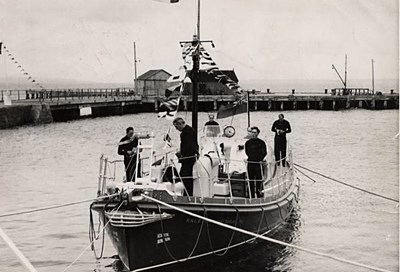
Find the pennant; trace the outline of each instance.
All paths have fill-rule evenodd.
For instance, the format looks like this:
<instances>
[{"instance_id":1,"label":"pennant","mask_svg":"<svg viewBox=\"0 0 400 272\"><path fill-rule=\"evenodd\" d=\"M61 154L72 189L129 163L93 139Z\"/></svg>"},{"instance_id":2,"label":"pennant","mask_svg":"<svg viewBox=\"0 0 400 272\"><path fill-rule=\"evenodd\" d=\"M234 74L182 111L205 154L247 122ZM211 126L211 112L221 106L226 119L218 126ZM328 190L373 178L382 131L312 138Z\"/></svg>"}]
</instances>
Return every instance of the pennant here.
<instances>
[{"instance_id":1,"label":"pennant","mask_svg":"<svg viewBox=\"0 0 400 272\"><path fill-rule=\"evenodd\" d=\"M164 157L162 157L162 158L154 162L152 165L153 166L161 165L164 159Z\"/></svg>"},{"instance_id":2,"label":"pennant","mask_svg":"<svg viewBox=\"0 0 400 272\"><path fill-rule=\"evenodd\" d=\"M182 84L181 82L181 84L172 86L166 89L165 92L165 97L167 97L167 98L179 96L181 94Z\"/></svg>"},{"instance_id":3,"label":"pennant","mask_svg":"<svg viewBox=\"0 0 400 272\"><path fill-rule=\"evenodd\" d=\"M218 110L217 115L217 119L221 119L233 116L237 114L246 113L247 111L247 101L241 101L241 100L228 105L221 105Z\"/></svg>"},{"instance_id":4,"label":"pennant","mask_svg":"<svg viewBox=\"0 0 400 272\"><path fill-rule=\"evenodd\" d=\"M169 128L163 140L165 141L164 149L168 148L167 147L171 148L172 146L172 138L170 136L170 129L172 128Z\"/></svg>"},{"instance_id":5,"label":"pennant","mask_svg":"<svg viewBox=\"0 0 400 272\"><path fill-rule=\"evenodd\" d=\"M168 119L172 119L176 116L175 115L177 112L180 100L180 97L176 98L172 98L168 100L164 101L161 102L160 108L158 114L158 119L164 118L165 117Z\"/></svg>"}]
</instances>

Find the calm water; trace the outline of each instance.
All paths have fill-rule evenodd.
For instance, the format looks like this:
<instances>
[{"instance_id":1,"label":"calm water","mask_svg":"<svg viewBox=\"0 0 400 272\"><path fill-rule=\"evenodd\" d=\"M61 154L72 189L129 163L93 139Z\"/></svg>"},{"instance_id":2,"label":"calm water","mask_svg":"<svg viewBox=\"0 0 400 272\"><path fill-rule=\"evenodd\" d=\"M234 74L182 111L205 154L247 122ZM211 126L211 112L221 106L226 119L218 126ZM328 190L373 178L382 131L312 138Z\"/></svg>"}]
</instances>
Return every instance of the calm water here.
<instances>
[{"instance_id":1,"label":"calm water","mask_svg":"<svg viewBox=\"0 0 400 272\"><path fill-rule=\"evenodd\" d=\"M166 120L156 120L155 114L138 114L85 120L6 130L0 130L0 214L32 208L64 203L93 198L96 194L99 156L102 152L116 158L116 144L123 135L126 127L132 125L139 131L154 131L160 135L166 132L171 122ZM335 112L309 111L285 112L286 118L291 122L293 133L289 136L294 152L294 158L297 163L338 179L390 197L398 199L399 186L399 144L394 137L398 132L398 111L378 111L352 110ZM276 237L298 245L344 258L398 272L399 216L396 204L334 183L318 177L316 184L299 174L301 185L299 207L291 220ZM0 219L0 226L40 272L51 271L62 271L89 246L88 234L89 202L65 208ZM368 271L352 266L287 248L262 244L232 260L225 260L211 268L215 271ZM112 272L113 268L105 268L113 260L107 259L97 262L89 248L68 271L83 271ZM269 130L278 112L257 112L252 115L252 122L261 128L263 138L272 144L273 136ZM1 240L0 245L0 271L27 271ZM233 120L245 129L248 116L242 115ZM113 256L115 252L107 239L105 256ZM206 120L206 113L201 113L200 125ZM225 119L220 123L227 124L232 120ZM174 131L173 138L177 139L178 134ZM156 144L163 146L160 138ZM203 267L201 271L212 270Z\"/></svg>"}]
</instances>

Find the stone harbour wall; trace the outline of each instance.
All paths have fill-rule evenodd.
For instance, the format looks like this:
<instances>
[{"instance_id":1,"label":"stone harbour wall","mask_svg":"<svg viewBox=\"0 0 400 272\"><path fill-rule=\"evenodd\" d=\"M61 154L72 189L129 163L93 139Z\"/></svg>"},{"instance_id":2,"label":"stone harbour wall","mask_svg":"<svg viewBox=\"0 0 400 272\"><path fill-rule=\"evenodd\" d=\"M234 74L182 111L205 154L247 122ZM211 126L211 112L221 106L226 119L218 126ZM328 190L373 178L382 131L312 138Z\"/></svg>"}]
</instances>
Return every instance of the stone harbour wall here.
<instances>
[{"instance_id":1,"label":"stone harbour wall","mask_svg":"<svg viewBox=\"0 0 400 272\"><path fill-rule=\"evenodd\" d=\"M15 127L28 124L40 124L49 123L53 122L53 120L49 104L35 104L33 105L16 105L4 106L0 107L0 129L3 129Z\"/></svg>"}]
</instances>

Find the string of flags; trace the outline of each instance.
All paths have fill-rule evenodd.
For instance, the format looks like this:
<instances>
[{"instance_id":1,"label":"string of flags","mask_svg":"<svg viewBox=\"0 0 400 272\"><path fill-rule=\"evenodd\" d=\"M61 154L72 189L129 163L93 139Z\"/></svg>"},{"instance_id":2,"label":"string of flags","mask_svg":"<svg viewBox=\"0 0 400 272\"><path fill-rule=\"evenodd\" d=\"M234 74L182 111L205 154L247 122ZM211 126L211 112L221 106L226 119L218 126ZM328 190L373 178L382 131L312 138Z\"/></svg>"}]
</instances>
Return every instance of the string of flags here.
<instances>
[{"instance_id":1,"label":"string of flags","mask_svg":"<svg viewBox=\"0 0 400 272\"><path fill-rule=\"evenodd\" d=\"M0 55L2 55L4 50L6 56L8 56L12 63L16 65L16 67L26 79L35 85L42 90L45 90L45 88L24 69L21 64L17 61L15 57L6 46L5 44L4 46L4 42L0 42Z\"/></svg>"},{"instance_id":2,"label":"string of flags","mask_svg":"<svg viewBox=\"0 0 400 272\"><path fill-rule=\"evenodd\" d=\"M176 75L172 75L167 81L169 83L177 83L179 84L168 88L164 99L160 99L160 106L158 114L158 119L164 118L169 119L173 119L177 112L182 94L184 83L191 81L188 76L193 67L193 57L198 48L200 55L200 65L199 69L205 71L214 77L217 81L226 86L232 91L236 101L233 104L225 106L218 110L217 118L225 118L232 115L244 112L244 109L247 109L247 101L242 89L237 83L222 72L209 54L200 43L193 45L192 42L187 42L182 44L182 56L184 65L180 67L178 72Z\"/></svg>"},{"instance_id":3,"label":"string of flags","mask_svg":"<svg viewBox=\"0 0 400 272\"><path fill-rule=\"evenodd\" d=\"M235 90L235 93L241 93L242 91L241 87L234 81L222 72L217 65L210 55L200 43L194 46L191 42L187 42L182 45L182 57L187 71L192 70L193 66L193 59L192 61L193 56L196 52L197 48L199 48L200 56L200 65L199 69L205 71L209 74L213 76L219 82L227 86L231 90Z\"/></svg>"},{"instance_id":4,"label":"string of flags","mask_svg":"<svg viewBox=\"0 0 400 272\"><path fill-rule=\"evenodd\" d=\"M175 116L178 110L179 104L183 89L183 83L182 81L179 85L171 87L167 89L170 93L166 93L166 97L165 99L161 99L160 104L160 106L158 114L158 119L165 118L170 120L174 119Z\"/></svg>"}]
</instances>

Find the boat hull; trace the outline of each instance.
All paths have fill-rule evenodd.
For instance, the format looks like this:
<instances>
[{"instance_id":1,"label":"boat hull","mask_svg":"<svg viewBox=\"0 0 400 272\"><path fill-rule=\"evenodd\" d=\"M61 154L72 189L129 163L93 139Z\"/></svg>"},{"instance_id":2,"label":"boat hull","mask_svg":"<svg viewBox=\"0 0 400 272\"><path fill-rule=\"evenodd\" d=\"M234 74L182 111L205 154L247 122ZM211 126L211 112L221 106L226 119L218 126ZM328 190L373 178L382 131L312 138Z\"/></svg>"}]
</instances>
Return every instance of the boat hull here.
<instances>
[{"instance_id":1,"label":"boat hull","mask_svg":"<svg viewBox=\"0 0 400 272\"><path fill-rule=\"evenodd\" d=\"M188 260L225 255L229 251L230 253L238 249L243 245L253 241L254 237L235 231L231 230L179 212L147 201L139 201L127 205L124 210L140 210L149 213L160 214L164 213L169 214L169 218L145 224L141 226L129 227L112 224L107 224L107 231L116 250L121 260L127 269L139 271L184 262ZM297 201L298 188L297 184L294 189L283 198L277 201L261 202L251 205L221 205L210 203L169 203L185 210L232 226L259 234L266 234L275 229L287 219L295 206ZM106 209L101 209L101 205L96 205L102 219L105 212L111 212Z\"/></svg>"}]
</instances>

